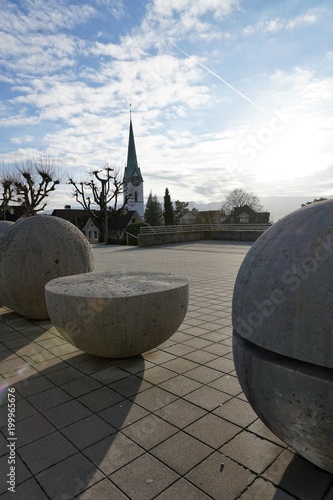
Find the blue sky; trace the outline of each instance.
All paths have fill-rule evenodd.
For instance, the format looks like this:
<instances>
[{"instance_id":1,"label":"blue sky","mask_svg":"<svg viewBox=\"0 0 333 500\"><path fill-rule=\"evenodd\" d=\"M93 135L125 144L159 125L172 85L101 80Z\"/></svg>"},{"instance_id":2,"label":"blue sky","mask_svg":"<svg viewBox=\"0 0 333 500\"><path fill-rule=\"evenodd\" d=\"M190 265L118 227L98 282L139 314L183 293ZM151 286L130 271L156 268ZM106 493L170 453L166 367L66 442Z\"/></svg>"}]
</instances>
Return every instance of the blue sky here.
<instances>
[{"instance_id":1,"label":"blue sky","mask_svg":"<svg viewBox=\"0 0 333 500\"><path fill-rule=\"evenodd\" d=\"M0 163L47 153L63 165L70 176L82 181L92 167L101 167L107 162L122 172L126 161L129 119L129 107L131 103L138 160L144 177L145 197L151 190L161 198L167 186L172 198L200 203L221 202L232 189L239 188L255 193L262 199L267 196L314 197L333 195L333 121L332 117L333 101L333 3L317 0L256 1L252 0L94 0L87 1L56 0L2 1L0 17L1 70L0 75ZM69 186L62 185L50 200L49 209L71 203Z\"/></svg>"}]
</instances>

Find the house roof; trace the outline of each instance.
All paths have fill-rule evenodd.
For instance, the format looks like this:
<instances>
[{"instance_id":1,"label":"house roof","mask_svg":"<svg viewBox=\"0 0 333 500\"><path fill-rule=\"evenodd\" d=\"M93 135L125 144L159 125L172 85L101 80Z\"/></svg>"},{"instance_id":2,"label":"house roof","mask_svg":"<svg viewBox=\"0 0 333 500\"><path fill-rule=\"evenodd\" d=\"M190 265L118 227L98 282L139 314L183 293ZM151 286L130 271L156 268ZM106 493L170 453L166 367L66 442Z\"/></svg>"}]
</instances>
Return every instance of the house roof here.
<instances>
[{"instance_id":1,"label":"house roof","mask_svg":"<svg viewBox=\"0 0 333 500\"><path fill-rule=\"evenodd\" d=\"M239 221L241 216L248 215L251 223L256 223L254 222L263 223L269 223L270 213L268 212L257 212L247 205L239 207L235 207L232 212L224 221L224 223L233 223Z\"/></svg>"},{"instance_id":2,"label":"house roof","mask_svg":"<svg viewBox=\"0 0 333 500\"><path fill-rule=\"evenodd\" d=\"M110 221L108 226L109 230L114 231L120 231L124 229L130 224L132 219L135 215L135 214L139 215L138 214L136 210L130 210L126 213L118 216L111 221Z\"/></svg>"}]
</instances>

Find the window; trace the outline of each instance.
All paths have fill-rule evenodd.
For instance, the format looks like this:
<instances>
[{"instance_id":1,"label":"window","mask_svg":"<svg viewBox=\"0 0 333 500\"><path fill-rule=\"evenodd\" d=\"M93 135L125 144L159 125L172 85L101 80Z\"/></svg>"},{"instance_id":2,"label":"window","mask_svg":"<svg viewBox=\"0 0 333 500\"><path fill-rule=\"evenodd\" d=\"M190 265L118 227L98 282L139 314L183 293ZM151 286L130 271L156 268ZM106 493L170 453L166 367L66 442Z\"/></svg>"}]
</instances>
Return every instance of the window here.
<instances>
[{"instance_id":1,"label":"window","mask_svg":"<svg viewBox=\"0 0 333 500\"><path fill-rule=\"evenodd\" d=\"M240 219L240 223L248 223L249 221L249 216L246 214L241 214Z\"/></svg>"}]
</instances>

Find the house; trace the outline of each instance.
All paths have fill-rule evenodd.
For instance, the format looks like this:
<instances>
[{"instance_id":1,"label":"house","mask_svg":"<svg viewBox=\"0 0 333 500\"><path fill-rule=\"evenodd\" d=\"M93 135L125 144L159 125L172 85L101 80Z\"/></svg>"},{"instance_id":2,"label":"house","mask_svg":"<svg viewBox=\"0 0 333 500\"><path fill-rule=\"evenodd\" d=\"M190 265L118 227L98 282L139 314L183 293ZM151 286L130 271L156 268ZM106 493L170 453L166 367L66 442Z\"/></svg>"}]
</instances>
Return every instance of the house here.
<instances>
[{"instance_id":1,"label":"house","mask_svg":"<svg viewBox=\"0 0 333 500\"><path fill-rule=\"evenodd\" d=\"M54 209L51 215L62 218L73 224L80 229L85 236L91 241L98 240L99 234L99 230L97 222L93 220L87 211L82 209L73 209L69 206L65 206L64 209Z\"/></svg>"},{"instance_id":2,"label":"house","mask_svg":"<svg viewBox=\"0 0 333 500\"><path fill-rule=\"evenodd\" d=\"M225 224L248 224L246 223L253 224L266 224L270 225L271 223L269 222L270 214L269 212L257 212L255 211L247 205L240 207L235 207L232 212L223 222Z\"/></svg>"},{"instance_id":3,"label":"house","mask_svg":"<svg viewBox=\"0 0 333 500\"><path fill-rule=\"evenodd\" d=\"M11 222L15 222L21 217L26 214L25 213L24 209L22 206L16 205L18 206L7 206L7 208L5 212L2 217L3 220L6 220Z\"/></svg>"},{"instance_id":4,"label":"house","mask_svg":"<svg viewBox=\"0 0 333 500\"><path fill-rule=\"evenodd\" d=\"M136 223L143 223L143 219L140 215L136 210L124 210L124 212L120 215L110 221L109 222L108 227L109 237L114 238L118 238L122 237L128 225Z\"/></svg>"},{"instance_id":5,"label":"house","mask_svg":"<svg viewBox=\"0 0 333 500\"><path fill-rule=\"evenodd\" d=\"M195 223L197 216L197 214L189 211L185 213L179 218L179 223L182 224L191 224Z\"/></svg>"},{"instance_id":6,"label":"house","mask_svg":"<svg viewBox=\"0 0 333 500\"><path fill-rule=\"evenodd\" d=\"M221 210L215 210L201 211L193 210L187 212L180 217L180 224L219 224L221 221Z\"/></svg>"},{"instance_id":7,"label":"house","mask_svg":"<svg viewBox=\"0 0 333 500\"><path fill-rule=\"evenodd\" d=\"M86 210L82 209L73 209L67 206L65 209L54 209L51 215L62 218L72 223L82 231L89 241L99 241L99 222L92 218ZM124 231L129 224L143 221L137 211L133 210L125 210L122 214L110 220L108 225L109 237L114 238L121 237Z\"/></svg>"}]
</instances>

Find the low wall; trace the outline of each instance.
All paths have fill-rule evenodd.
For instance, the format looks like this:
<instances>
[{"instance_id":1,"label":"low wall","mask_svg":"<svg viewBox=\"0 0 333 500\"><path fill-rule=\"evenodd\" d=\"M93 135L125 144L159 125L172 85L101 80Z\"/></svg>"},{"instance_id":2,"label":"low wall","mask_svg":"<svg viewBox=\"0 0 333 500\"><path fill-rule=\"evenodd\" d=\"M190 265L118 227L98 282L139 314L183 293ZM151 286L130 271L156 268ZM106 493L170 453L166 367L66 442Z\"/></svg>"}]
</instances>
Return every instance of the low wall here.
<instances>
[{"instance_id":1,"label":"low wall","mask_svg":"<svg viewBox=\"0 0 333 500\"><path fill-rule=\"evenodd\" d=\"M185 232L152 233L140 234L138 244L141 247L163 245L175 243L187 242L205 240L218 240L241 241L256 241L265 230L238 230L229 231L223 230L225 231L207 231Z\"/></svg>"}]
</instances>

